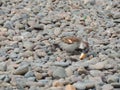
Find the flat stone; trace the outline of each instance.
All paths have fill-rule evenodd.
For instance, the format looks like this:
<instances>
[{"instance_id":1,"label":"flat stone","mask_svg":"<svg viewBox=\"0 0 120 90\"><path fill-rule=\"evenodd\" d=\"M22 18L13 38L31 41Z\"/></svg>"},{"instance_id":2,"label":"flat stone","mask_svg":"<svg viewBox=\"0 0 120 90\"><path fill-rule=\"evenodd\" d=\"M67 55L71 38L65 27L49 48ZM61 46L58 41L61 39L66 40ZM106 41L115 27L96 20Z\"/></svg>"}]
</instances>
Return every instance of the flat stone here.
<instances>
[{"instance_id":1,"label":"flat stone","mask_svg":"<svg viewBox=\"0 0 120 90\"><path fill-rule=\"evenodd\" d=\"M65 69L61 67L57 67L53 72L53 77L56 78L65 78L66 77L66 73Z\"/></svg>"},{"instance_id":2,"label":"flat stone","mask_svg":"<svg viewBox=\"0 0 120 90\"><path fill-rule=\"evenodd\" d=\"M113 86L109 85L111 84L105 84L107 85L103 85L102 90L114 90Z\"/></svg>"}]
</instances>

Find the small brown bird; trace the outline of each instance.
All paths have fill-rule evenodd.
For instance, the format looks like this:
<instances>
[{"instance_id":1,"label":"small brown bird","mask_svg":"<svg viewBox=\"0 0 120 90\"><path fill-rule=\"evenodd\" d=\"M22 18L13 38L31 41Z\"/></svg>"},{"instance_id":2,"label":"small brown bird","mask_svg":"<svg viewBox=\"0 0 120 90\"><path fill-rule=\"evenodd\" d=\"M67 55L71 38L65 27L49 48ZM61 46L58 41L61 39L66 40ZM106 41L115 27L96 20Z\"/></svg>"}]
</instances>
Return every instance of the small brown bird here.
<instances>
[{"instance_id":1,"label":"small brown bird","mask_svg":"<svg viewBox=\"0 0 120 90\"><path fill-rule=\"evenodd\" d=\"M88 42L81 40L83 39L78 37L72 36L68 36L70 37L64 37L62 38L60 43L60 47L67 52L72 53L77 52L75 51L80 51L84 53L87 53L89 49L89 47Z\"/></svg>"}]
</instances>

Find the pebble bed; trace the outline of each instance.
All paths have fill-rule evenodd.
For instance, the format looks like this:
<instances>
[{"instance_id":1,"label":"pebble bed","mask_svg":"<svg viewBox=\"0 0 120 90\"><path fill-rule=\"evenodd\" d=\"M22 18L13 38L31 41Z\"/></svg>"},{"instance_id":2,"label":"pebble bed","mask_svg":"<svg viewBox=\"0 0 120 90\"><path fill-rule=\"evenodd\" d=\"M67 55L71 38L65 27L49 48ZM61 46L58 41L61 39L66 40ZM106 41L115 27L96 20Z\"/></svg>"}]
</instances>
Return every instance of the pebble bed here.
<instances>
[{"instance_id":1,"label":"pebble bed","mask_svg":"<svg viewBox=\"0 0 120 90\"><path fill-rule=\"evenodd\" d=\"M0 0L0 90L120 90L120 0ZM79 36L88 41L89 45L89 52L87 53L87 57L82 60L78 59L80 55L70 55L66 52L57 47L53 46L64 36Z\"/></svg>"}]
</instances>

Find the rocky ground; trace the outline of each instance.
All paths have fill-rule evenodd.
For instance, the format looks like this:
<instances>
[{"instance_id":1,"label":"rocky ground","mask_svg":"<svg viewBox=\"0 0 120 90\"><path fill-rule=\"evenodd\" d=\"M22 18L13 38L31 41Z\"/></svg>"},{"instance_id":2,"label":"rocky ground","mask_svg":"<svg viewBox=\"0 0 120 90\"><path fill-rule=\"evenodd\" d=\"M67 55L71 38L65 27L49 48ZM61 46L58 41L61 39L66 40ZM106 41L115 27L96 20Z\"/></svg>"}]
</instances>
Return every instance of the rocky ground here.
<instances>
[{"instance_id":1,"label":"rocky ground","mask_svg":"<svg viewBox=\"0 0 120 90\"><path fill-rule=\"evenodd\" d=\"M0 0L0 90L120 90L120 0ZM59 42L60 38L65 36L80 36L89 43L89 51L86 58L84 60L80 60L78 55L71 55L67 53L59 48L53 45Z\"/></svg>"}]
</instances>

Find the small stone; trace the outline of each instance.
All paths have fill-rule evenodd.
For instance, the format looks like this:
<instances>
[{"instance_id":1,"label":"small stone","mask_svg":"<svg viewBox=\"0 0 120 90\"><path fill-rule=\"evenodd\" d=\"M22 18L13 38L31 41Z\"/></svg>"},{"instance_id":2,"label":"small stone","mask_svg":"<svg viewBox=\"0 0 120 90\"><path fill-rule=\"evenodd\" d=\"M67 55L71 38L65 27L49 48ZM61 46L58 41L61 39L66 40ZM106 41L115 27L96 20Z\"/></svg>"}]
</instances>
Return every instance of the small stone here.
<instances>
[{"instance_id":1,"label":"small stone","mask_svg":"<svg viewBox=\"0 0 120 90\"><path fill-rule=\"evenodd\" d=\"M111 83L111 85L115 88L120 88L120 83Z\"/></svg>"},{"instance_id":2,"label":"small stone","mask_svg":"<svg viewBox=\"0 0 120 90\"><path fill-rule=\"evenodd\" d=\"M120 17L120 13L118 12L114 12L113 18L115 19L119 19Z\"/></svg>"},{"instance_id":3,"label":"small stone","mask_svg":"<svg viewBox=\"0 0 120 90\"><path fill-rule=\"evenodd\" d=\"M95 0L84 0L84 4L86 4L91 3L89 4L93 5L95 4Z\"/></svg>"},{"instance_id":4,"label":"small stone","mask_svg":"<svg viewBox=\"0 0 120 90\"><path fill-rule=\"evenodd\" d=\"M87 72L87 71L84 67L79 67L77 70L81 76L81 74L86 74Z\"/></svg>"},{"instance_id":5,"label":"small stone","mask_svg":"<svg viewBox=\"0 0 120 90\"><path fill-rule=\"evenodd\" d=\"M101 76L105 74L102 74L102 72L98 70L90 70L90 74L95 77L97 76Z\"/></svg>"},{"instance_id":6,"label":"small stone","mask_svg":"<svg viewBox=\"0 0 120 90\"><path fill-rule=\"evenodd\" d=\"M69 76L73 75L73 70L69 67L65 69L67 76Z\"/></svg>"},{"instance_id":7,"label":"small stone","mask_svg":"<svg viewBox=\"0 0 120 90\"><path fill-rule=\"evenodd\" d=\"M61 32L60 28L55 28L54 32L55 36L58 36Z\"/></svg>"},{"instance_id":8,"label":"small stone","mask_svg":"<svg viewBox=\"0 0 120 90\"><path fill-rule=\"evenodd\" d=\"M86 88L86 86L84 82L76 82L78 83L74 83L73 85L76 89L81 90L85 90Z\"/></svg>"},{"instance_id":9,"label":"small stone","mask_svg":"<svg viewBox=\"0 0 120 90\"><path fill-rule=\"evenodd\" d=\"M111 84L105 84L107 85L103 85L102 90L114 90L113 86L109 85Z\"/></svg>"},{"instance_id":10,"label":"small stone","mask_svg":"<svg viewBox=\"0 0 120 90\"><path fill-rule=\"evenodd\" d=\"M24 74L25 78L33 77L34 75L33 71L28 71L25 75Z\"/></svg>"},{"instance_id":11,"label":"small stone","mask_svg":"<svg viewBox=\"0 0 120 90\"><path fill-rule=\"evenodd\" d=\"M66 73L65 69L61 67L57 67L53 72L53 77L56 78L65 78L66 77Z\"/></svg>"},{"instance_id":12,"label":"small stone","mask_svg":"<svg viewBox=\"0 0 120 90\"><path fill-rule=\"evenodd\" d=\"M39 80L43 78L41 77L43 77L41 73L37 72L34 72L36 79Z\"/></svg>"},{"instance_id":13,"label":"small stone","mask_svg":"<svg viewBox=\"0 0 120 90\"><path fill-rule=\"evenodd\" d=\"M19 22L15 24L15 28L18 29L24 29L24 25Z\"/></svg>"},{"instance_id":14,"label":"small stone","mask_svg":"<svg viewBox=\"0 0 120 90\"><path fill-rule=\"evenodd\" d=\"M24 41L23 44L24 47L29 50L32 50L33 46L33 43L28 41Z\"/></svg>"},{"instance_id":15,"label":"small stone","mask_svg":"<svg viewBox=\"0 0 120 90\"><path fill-rule=\"evenodd\" d=\"M12 22L8 21L7 20L4 24L4 27L9 29L13 29L13 27Z\"/></svg>"},{"instance_id":16,"label":"small stone","mask_svg":"<svg viewBox=\"0 0 120 90\"><path fill-rule=\"evenodd\" d=\"M22 41L24 38L21 36L13 36L13 40L16 41Z\"/></svg>"},{"instance_id":17,"label":"small stone","mask_svg":"<svg viewBox=\"0 0 120 90\"><path fill-rule=\"evenodd\" d=\"M29 50L28 50L22 53L23 58L24 57L29 57L33 55L33 52Z\"/></svg>"},{"instance_id":18,"label":"small stone","mask_svg":"<svg viewBox=\"0 0 120 90\"><path fill-rule=\"evenodd\" d=\"M55 87L59 87L64 86L62 85L64 84L59 81L54 81L52 86Z\"/></svg>"},{"instance_id":19,"label":"small stone","mask_svg":"<svg viewBox=\"0 0 120 90\"><path fill-rule=\"evenodd\" d=\"M24 66L20 66L12 73L15 75L23 75L28 72L29 68L29 66L27 65L22 65Z\"/></svg>"},{"instance_id":20,"label":"small stone","mask_svg":"<svg viewBox=\"0 0 120 90\"><path fill-rule=\"evenodd\" d=\"M64 90L64 88L63 87L50 87L49 89L46 89L46 90ZM45 90L45 89L44 90Z\"/></svg>"},{"instance_id":21,"label":"small stone","mask_svg":"<svg viewBox=\"0 0 120 90\"><path fill-rule=\"evenodd\" d=\"M30 77L26 79L29 81L35 81L37 79L34 77Z\"/></svg>"},{"instance_id":22,"label":"small stone","mask_svg":"<svg viewBox=\"0 0 120 90\"><path fill-rule=\"evenodd\" d=\"M105 68L106 62L104 60L103 62L99 62L93 65L90 65L89 68L91 69L95 69L100 70Z\"/></svg>"},{"instance_id":23,"label":"small stone","mask_svg":"<svg viewBox=\"0 0 120 90\"><path fill-rule=\"evenodd\" d=\"M110 83L117 83L119 81L119 77L115 75L110 75L109 77L108 75L107 82Z\"/></svg>"},{"instance_id":24,"label":"small stone","mask_svg":"<svg viewBox=\"0 0 120 90\"><path fill-rule=\"evenodd\" d=\"M0 71L6 71L7 69L7 63L5 62L0 62Z\"/></svg>"},{"instance_id":25,"label":"small stone","mask_svg":"<svg viewBox=\"0 0 120 90\"><path fill-rule=\"evenodd\" d=\"M36 30L44 30L44 25L42 24L36 24L32 27Z\"/></svg>"},{"instance_id":26,"label":"small stone","mask_svg":"<svg viewBox=\"0 0 120 90\"><path fill-rule=\"evenodd\" d=\"M76 88L72 85L66 85L65 90L76 90Z\"/></svg>"},{"instance_id":27,"label":"small stone","mask_svg":"<svg viewBox=\"0 0 120 90\"><path fill-rule=\"evenodd\" d=\"M35 51L36 55L40 57L45 57L47 55L45 51L43 50L38 49L36 50Z\"/></svg>"}]
</instances>

